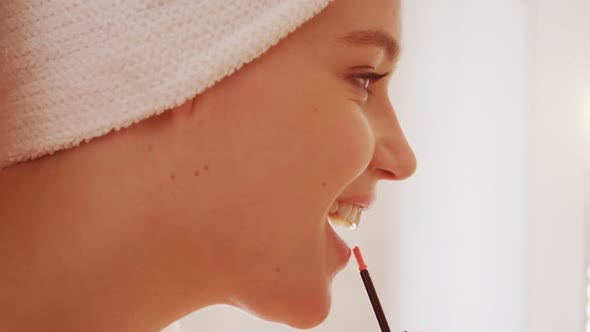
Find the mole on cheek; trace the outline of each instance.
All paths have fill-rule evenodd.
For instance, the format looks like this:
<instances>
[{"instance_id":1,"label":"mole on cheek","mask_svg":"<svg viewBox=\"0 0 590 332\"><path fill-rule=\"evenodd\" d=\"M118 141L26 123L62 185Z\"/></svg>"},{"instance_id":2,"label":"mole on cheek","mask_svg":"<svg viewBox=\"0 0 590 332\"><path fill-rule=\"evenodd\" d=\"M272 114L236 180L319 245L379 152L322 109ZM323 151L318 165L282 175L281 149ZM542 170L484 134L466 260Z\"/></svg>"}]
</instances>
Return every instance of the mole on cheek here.
<instances>
[{"instance_id":1,"label":"mole on cheek","mask_svg":"<svg viewBox=\"0 0 590 332\"><path fill-rule=\"evenodd\" d=\"M174 173L173 172L170 176L170 178L173 182L176 178L176 177Z\"/></svg>"},{"instance_id":2,"label":"mole on cheek","mask_svg":"<svg viewBox=\"0 0 590 332\"><path fill-rule=\"evenodd\" d=\"M200 170L199 169L195 169L193 172L193 174L195 177L199 177L201 174ZM209 166L210 165L206 164L203 166L203 170L207 172L209 170Z\"/></svg>"}]
</instances>

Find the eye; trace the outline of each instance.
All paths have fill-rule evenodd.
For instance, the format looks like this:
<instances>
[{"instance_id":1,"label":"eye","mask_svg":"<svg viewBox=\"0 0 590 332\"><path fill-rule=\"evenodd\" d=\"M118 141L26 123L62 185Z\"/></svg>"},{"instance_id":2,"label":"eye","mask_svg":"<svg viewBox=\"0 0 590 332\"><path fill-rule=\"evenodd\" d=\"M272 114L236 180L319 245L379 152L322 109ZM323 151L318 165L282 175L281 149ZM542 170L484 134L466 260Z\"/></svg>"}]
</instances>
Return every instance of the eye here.
<instances>
[{"instance_id":1,"label":"eye","mask_svg":"<svg viewBox=\"0 0 590 332\"><path fill-rule=\"evenodd\" d=\"M357 77L357 79L362 88L366 89L367 91L371 83L371 80L369 78L363 77Z\"/></svg>"},{"instance_id":2,"label":"eye","mask_svg":"<svg viewBox=\"0 0 590 332\"><path fill-rule=\"evenodd\" d=\"M371 84L372 84L389 75L390 73L388 72L383 74L379 74L372 72L369 73L358 74L354 74L353 78L356 84L358 84L361 88L365 90L369 93L371 92L370 89Z\"/></svg>"}]
</instances>

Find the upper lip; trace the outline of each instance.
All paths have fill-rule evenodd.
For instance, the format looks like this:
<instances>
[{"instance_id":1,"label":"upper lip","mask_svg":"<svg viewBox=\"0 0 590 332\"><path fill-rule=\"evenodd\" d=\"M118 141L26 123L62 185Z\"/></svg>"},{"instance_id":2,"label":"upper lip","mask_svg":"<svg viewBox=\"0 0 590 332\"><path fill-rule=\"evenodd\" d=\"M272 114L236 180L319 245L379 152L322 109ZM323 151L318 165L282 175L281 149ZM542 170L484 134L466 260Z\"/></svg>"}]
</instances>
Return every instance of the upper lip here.
<instances>
[{"instance_id":1,"label":"upper lip","mask_svg":"<svg viewBox=\"0 0 590 332\"><path fill-rule=\"evenodd\" d=\"M372 207L375 201L375 194L373 193L370 193L366 194L360 194L348 196L340 197L335 201L347 203L354 205L360 206L364 209L368 209Z\"/></svg>"}]
</instances>

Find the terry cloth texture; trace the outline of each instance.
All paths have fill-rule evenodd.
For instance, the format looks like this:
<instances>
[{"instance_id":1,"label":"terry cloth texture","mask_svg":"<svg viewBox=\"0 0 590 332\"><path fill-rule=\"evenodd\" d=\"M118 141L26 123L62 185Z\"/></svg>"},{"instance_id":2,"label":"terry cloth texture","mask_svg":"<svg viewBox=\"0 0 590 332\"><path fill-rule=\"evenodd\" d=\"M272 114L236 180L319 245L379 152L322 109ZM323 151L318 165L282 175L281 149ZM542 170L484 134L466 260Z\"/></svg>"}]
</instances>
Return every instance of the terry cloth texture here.
<instances>
[{"instance_id":1,"label":"terry cloth texture","mask_svg":"<svg viewBox=\"0 0 590 332\"><path fill-rule=\"evenodd\" d=\"M97 1L76 0L0 0L0 168L76 146L82 142L122 128L182 104L262 54L284 37L325 8L331 0L104 0Z\"/></svg>"}]
</instances>

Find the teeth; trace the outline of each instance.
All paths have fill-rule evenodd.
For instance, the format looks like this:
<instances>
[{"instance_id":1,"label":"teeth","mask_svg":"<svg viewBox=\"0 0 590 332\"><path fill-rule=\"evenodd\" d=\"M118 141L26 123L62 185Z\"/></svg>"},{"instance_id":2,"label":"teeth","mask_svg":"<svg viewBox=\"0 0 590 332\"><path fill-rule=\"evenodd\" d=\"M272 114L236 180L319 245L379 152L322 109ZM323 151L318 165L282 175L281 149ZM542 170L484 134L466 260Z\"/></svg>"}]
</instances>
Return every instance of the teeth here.
<instances>
[{"instance_id":1,"label":"teeth","mask_svg":"<svg viewBox=\"0 0 590 332\"><path fill-rule=\"evenodd\" d=\"M337 210L338 212L338 207L339 205L337 201L335 201L331 207L329 211L330 214L332 214L336 212Z\"/></svg>"},{"instance_id":2,"label":"teeth","mask_svg":"<svg viewBox=\"0 0 590 332\"><path fill-rule=\"evenodd\" d=\"M353 225L355 223L357 219L357 215L361 213L360 212L358 208L352 208L352 209L347 218L346 219L352 222Z\"/></svg>"},{"instance_id":3,"label":"teeth","mask_svg":"<svg viewBox=\"0 0 590 332\"><path fill-rule=\"evenodd\" d=\"M339 216L343 219L348 220L353 220L348 218L351 213L353 210L353 209L352 205L344 203L340 204L339 203L339 208L337 212Z\"/></svg>"},{"instance_id":4,"label":"teeth","mask_svg":"<svg viewBox=\"0 0 590 332\"><path fill-rule=\"evenodd\" d=\"M365 209L359 206L341 202L335 202L330 209L329 220L335 225L341 225L347 227L351 229L355 229L359 225L362 214Z\"/></svg>"}]
</instances>

